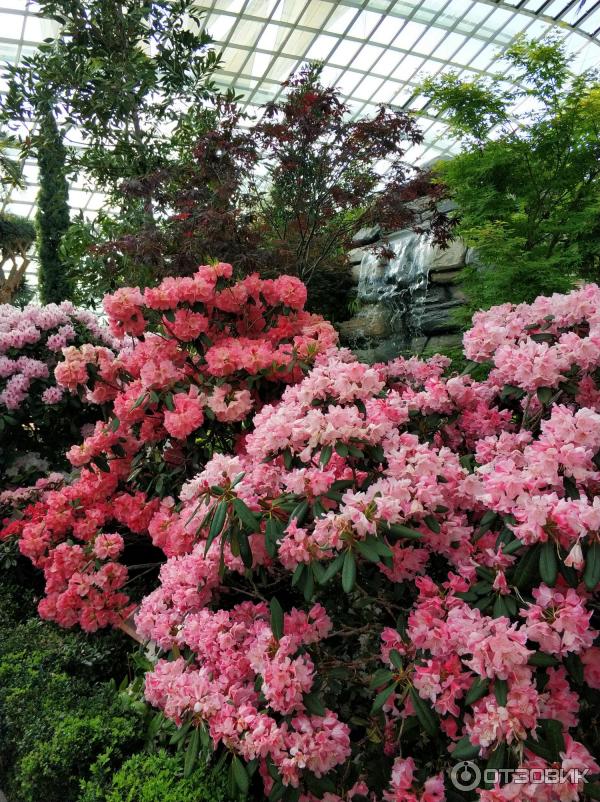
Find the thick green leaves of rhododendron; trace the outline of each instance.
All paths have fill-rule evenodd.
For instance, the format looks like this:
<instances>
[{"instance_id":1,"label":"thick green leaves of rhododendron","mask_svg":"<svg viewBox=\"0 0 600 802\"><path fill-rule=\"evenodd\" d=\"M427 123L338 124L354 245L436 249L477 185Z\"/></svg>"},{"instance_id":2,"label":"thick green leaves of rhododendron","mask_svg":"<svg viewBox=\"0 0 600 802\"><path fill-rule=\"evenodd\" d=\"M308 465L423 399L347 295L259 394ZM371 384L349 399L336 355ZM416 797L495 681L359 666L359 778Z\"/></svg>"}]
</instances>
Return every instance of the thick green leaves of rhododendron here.
<instances>
[{"instance_id":1,"label":"thick green leaves of rhododendron","mask_svg":"<svg viewBox=\"0 0 600 802\"><path fill-rule=\"evenodd\" d=\"M40 612L66 625L116 623L135 606L125 592L127 543L149 537L166 555L157 587L142 599L136 613L138 632L160 648L159 660L146 677L145 697L179 726L207 731L214 750L230 753L230 780L236 794L250 787L272 800L401 802L453 800L568 802L585 798L586 782L600 772L593 753L600 680L596 594L600 580L600 289L594 285L518 307L506 305L476 315L464 342L467 359L490 368L486 381L450 374L447 358L398 360L368 367L335 346L331 328L299 311L304 296L296 283L278 293L253 278L221 290L228 271L219 265L145 293L124 289L106 303L115 332L144 337L93 375L72 355L73 375L60 378L69 388L113 386L116 423L101 426L71 457L82 468L81 479L24 511L23 519L5 529L45 572L48 589ZM490 771L468 791L454 786L450 769L465 758ZM155 313L163 323L162 336L143 333ZM521 769L490 783L491 769ZM219 400L222 392L236 411L229 420Z\"/></svg>"}]
</instances>

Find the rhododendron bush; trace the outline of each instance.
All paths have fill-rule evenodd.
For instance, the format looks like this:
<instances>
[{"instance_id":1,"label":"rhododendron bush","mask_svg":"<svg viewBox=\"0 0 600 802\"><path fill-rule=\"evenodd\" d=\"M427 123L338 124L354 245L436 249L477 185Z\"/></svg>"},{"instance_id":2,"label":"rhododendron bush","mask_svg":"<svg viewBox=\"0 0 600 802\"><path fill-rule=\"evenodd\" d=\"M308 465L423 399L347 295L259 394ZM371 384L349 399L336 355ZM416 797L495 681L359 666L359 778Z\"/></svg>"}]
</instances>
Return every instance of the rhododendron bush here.
<instances>
[{"instance_id":1,"label":"rhododendron bush","mask_svg":"<svg viewBox=\"0 0 600 802\"><path fill-rule=\"evenodd\" d=\"M20 550L45 572L46 594L40 605L41 615L67 626L78 623L88 630L124 621L134 608L128 586L142 570L147 573L163 557L188 553L196 537L192 528L185 532L172 494L178 494L184 480L195 474L216 450L231 451L242 448L250 413L278 395L280 385L299 380L319 351L329 349L338 340L333 328L321 318L302 311L307 293L299 279L285 276L274 280L261 280L255 275L233 283L231 265L221 263L200 268L192 277L166 279L154 289L123 288L103 300L111 332L126 343L118 353L98 345L67 346L55 371L57 384L67 393L77 394L90 404L103 405L112 410L108 420L101 420L81 445L73 445L66 455L80 476L72 483L56 489L42 489L43 497L3 530L7 537L21 532Z\"/></svg>"},{"instance_id":2,"label":"rhododendron bush","mask_svg":"<svg viewBox=\"0 0 600 802\"><path fill-rule=\"evenodd\" d=\"M60 381L73 388L86 384L91 398L113 396L114 416L69 457L83 468L78 482L29 507L23 520L6 528L46 575L47 596L40 605L42 614L68 625L79 622L89 629L118 621L133 608L125 592L127 537L148 535L165 556L156 587L141 600L135 618L139 634L159 647L159 659L146 677L145 697L188 738L188 755L214 748L229 762L233 797L254 790L260 799L336 802L439 802L449 800L573 802L596 794L600 668L597 595L600 573L600 291L597 286L515 307L507 305L476 315L464 341L466 358L489 369L485 381L451 374L446 357L365 366L335 344L327 325L293 311L304 295L295 283L278 292L249 278L221 296L215 267L143 294L123 289L105 303L115 333L142 335L150 312L162 315L163 335L146 335L134 349L98 366L93 377L74 355L61 369ZM449 771L464 759L488 769L537 769L523 781L505 774L496 783L489 772L473 790L456 790ZM273 336L261 307L286 303L288 315L275 314ZM544 782L544 769L564 770L563 782ZM201 469L171 498L175 485L197 465Z\"/></svg>"},{"instance_id":3,"label":"rhododendron bush","mask_svg":"<svg viewBox=\"0 0 600 802\"><path fill-rule=\"evenodd\" d=\"M59 305L51 304L42 307L31 304L22 309L6 304L0 305L0 468L3 474L2 486L16 485L33 480L49 468L48 457L55 459L58 453L64 452L64 442L79 438L81 426L94 421L100 416L100 410L90 405L83 405L78 397L69 394L55 381L54 370L63 359L63 348L83 346L102 346L108 350L115 345L114 338L92 313L75 307L68 301Z\"/></svg>"}]
</instances>

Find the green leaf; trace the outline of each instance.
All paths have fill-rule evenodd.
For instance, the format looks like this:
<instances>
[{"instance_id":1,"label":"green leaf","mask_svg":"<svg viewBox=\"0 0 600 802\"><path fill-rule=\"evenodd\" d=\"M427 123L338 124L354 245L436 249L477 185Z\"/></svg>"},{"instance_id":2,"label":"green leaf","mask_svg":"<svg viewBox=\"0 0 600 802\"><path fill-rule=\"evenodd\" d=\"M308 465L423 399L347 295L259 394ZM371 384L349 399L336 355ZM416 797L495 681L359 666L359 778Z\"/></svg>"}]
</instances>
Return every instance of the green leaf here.
<instances>
[{"instance_id":1,"label":"green leaf","mask_svg":"<svg viewBox=\"0 0 600 802\"><path fill-rule=\"evenodd\" d=\"M258 518L254 514L241 499L235 498L233 501L233 508L237 517L250 531L255 532L260 531L260 526Z\"/></svg>"},{"instance_id":2,"label":"green leaf","mask_svg":"<svg viewBox=\"0 0 600 802\"><path fill-rule=\"evenodd\" d=\"M305 707L311 715L325 716L326 710L324 705L318 694L313 692L311 693L307 693L303 695L303 702Z\"/></svg>"},{"instance_id":3,"label":"green leaf","mask_svg":"<svg viewBox=\"0 0 600 802\"><path fill-rule=\"evenodd\" d=\"M347 445L341 442L337 442L335 446L335 449L339 456L343 457L344 458L348 456L349 450Z\"/></svg>"},{"instance_id":4,"label":"green leaf","mask_svg":"<svg viewBox=\"0 0 600 802\"><path fill-rule=\"evenodd\" d=\"M425 525L426 524L430 530L437 534L441 531L441 527L439 523L436 518L431 515L429 515L424 518Z\"/></svg>"},{"instance_id":5,"label":"green leaf","mask_svg":"<svg viewBox=\"0 0 600 802\"><path fill-rule=\"evenodd\" d=\"M268 798L269 802L279 802L285 794L286 788L282 783L281 780L277 780L273 785L269 794Z\"/></svg>"},{"instance_id":6,"label":"green leaf","mask_svg":"<svg viewBox=\"0 0 600 802\"><path fill-rule=\"evenodd\" d=\"M232 761L232 770L233 776L238 787L243 794L248 793L250 782L249 777L245 767L238 757L235 754Z\"/></svg>"},{"instance_id":7,"label":"green leaf","mask_svg":"<svg viewBox=\"0 0 600 802\"><path fill-rule=\"evenodd\" d=\"M587 783L585 786L585 793L589 798L593 799L600 800L600 783Z\"/></svg>"},{"instance_id":8,"label":"green leaf","mask_svg":"<svg viewBox=\"0 0 600 802\"><path fill-rule=\"evenodd\" d=\"M541 545L539 560L539 570L541 579L549 586L553 586L556 581L558 570L558 566L556 552L556 548L553 542L549 540Z\"/></svg>"},{"instance_id":9,"label":"green leaf","mask_svg":"<svg viewBox=\"0 0 600 802\"><path fill-rule=\"evenodd\" d=\"M357 541L355 544L356 548L361 555L367 559L373 562L379 562L380 558L380 554L369 542L365 541Z\"/></svg>"},{"instance_id":10,"label":"green leaf","mask_svg":"<svg viewBox=\"0 0 600 802\"><path fill-rule=\"evenodd\" d=\"M572 652L569 652L564 659L564 663L570 675L578 685L584 685L584 676L583 665L579 655Z\"/></svg>"},{"instance_id":11,"label":"green leaf","mask_svg":"<svg viewBox=\"0 0 600 802\"><path fill-rule=\"evenodd\" d=\"M249 569L252 568L253 560L252 553L247 534L241 531L237 533L240 555L245 567Z\"/></svg>"},{"instance_id":12,"label":"green leaf","mask_svg":"<svg viewBox=\"0 0 600 802\"><path fill-rule=\"evenodd\" d=\"M553 762L560 762L560 752L565 752L565 744L563 732L563 726L561 722L555 719L541 719L540 722L545 741L553 755Z\"/></svg>"},{"instance_id":13,"label":"green leaf","mask_svg":"<svg viewBox=\"0 0 600 802\"><path fill-rule=\"evenodd\" d=\"M539 651L537 651L529 657L528 662L529 665L544 667L556 666L560 663L555 657Z\"/></svg>"},{"instance_id":14,"label":"green leaf","mask_svg":"<svg viewBox=\"0 0 600 802\"><path fill-rule=\"evenodd\" d=\"M540 543L534 547L528 549L520 559L515 568L512 578L512 584L521 589L528 585L536 572L538 568L539 560L539 555L541 550Z\"/></svg>"},{"instance_id":15,"label":"green leaf","mask_svg":"<svg viewBox=\"0 0 600 802\"><path fill-rule=\"evenodd\" d=\"M531 751L535 754L541 757L548 762L552 764L552 753L548 746L540 742L529 738L524 740L524 745Z\"/></svg>"},{"instance_id":16,"label":"green leaf","mask_svg":"<svg viewBox=\"0 0 600 802\"><path fill-rule=\"evenodd\" d=\"M385 532L390 534L392 537L414 539L423 539L423 534L419 531L415 530L401 524L390 524L388 528L390 532Z\"/></svg>"},{"instance_id":17,"label":"green leaf","mask_svg":"<svg viewBox=\"0 0 600 802\"><path fill-rule=\"evenodd\" d=\"M502 550L504 554L511 555L515 553L521 549L524 545L521 540L517 538L504 546Z\"/></svg>"},{"instance_id":18,"label":"green leaf","mask_svg":"<svg viewBox=\"0 0 600 802\"><path fill-rule=\"evenodd\" d=\"M505 617L509 618L510 615L503 597L502 595L498 595L494 603L493 608L492 615L494 618Z\"/></svg>"},{"instance_id":19,"label":"green leaf","mask_svg":"<svg viewBox=\"0 0 600 802\"><path fill-rule=\"evenodd\" d=\"M508 684L506 680L497 678L494 681L494 691L495 697L499 706L505 707L507 702L508 688Z\"/></svg>"},{"instance_id":20,"label":"green leaf","mask_svg":"<svg viewBox=\"0 0 600 802\"><path fill-rule=\"evenodd\" d=\"M110 429L112 432L116 432L119 427L120 423L119 418L115 416L115 417L112 418L110 425Z\"/></svg>"},{"instance_id":21,"label":"green leaf","mask_svg":"<svg viewBox=\"0 0 600 802\"><path fill-rule=\"evenodd\" d=\"M394 682L388 686L378 693L373 703L371 710L373 714L378 712L383 706L390 697L395 690L396 686L396 682Z\"/></svg>"},{"instance_id":22,"label":"green leaf","mask_svg":"<svg viewBox=\"0 0 600 802\"><path fill-rule=\"evenodd\" d=\"M549 404L552 398L553 394L552 388L548 387L540 387L537 391L537 397L541 404L545 406Z\"/></svg>"},{"instance_id":23,"label":"green leaf","mask_svg":"<svg viewBox=\"0 0 600 802\"><path fill-rule=\"evenodd\" d=\"M304 574L304 572L307 567L305 563L299 563L296 567L292 576L291 584L293 588L294 587L299 584Z\"/></svg>"},{"instance_id":24,"label":"green leaf","mask_svg":"<svg viewBox=\"0 0 600 802\"><path fill-rule=\"evenodd\" d=\"M487 510L481 518L480 525L487 526L493 524L497 517L497 513L492 510Z\"/></svg>"},{"instance_id":25,"label":"green leaf","mask_svg":"<svg viewBox=\"0 0 600 802\"><path fill-rule=\"evenodd\" d=\"M328 583L340 570L344 562L345 554L340 554L336 557L330 562L328 566L325 570L320 580L320 584L324 585Z\"/></svg>"},{"instance_id":26,"label":"green leaf","mask_svg":"<svg viewBox=\"0 0 600 802\"><path fill-rule=\"evenodd\" d=\"M403 662L402 657L397 650L394 649L390 651L389 656L391 662L396 669L403 669Z\"/></svg>"},{"instance_id":27,"label":"green leaf","mask_svg":"<svg viewBox=\"0 0 600 802\"><path fill-rule=\"evenodd\" d=\"M587 553L583 578L586 588L593 592L600 581L600 542L596 541L589 547Z\"/></svg>"},{"instance_id":28,"label":"green leaf","mask_svg":"<svg viewBox=\"0 0 600 802\"><path fill-rule=\"evenodd\" d=\"M137 399L132 407L130 411L132 411L139 407L144 401L146 397L147 393L145 390Z\"/></svg>"},{"instance_id":29,"label":"green leaf","mask_svg":"<svg viewBox=\"0 0 600 802\"><path fill-rule=\"evenodd\" d=\"M279 641L283 635L284 629L284 616L282 607L276 597L273 597L270 602L271 622L271 627L274 637Z\"/></svg>"},{"instance_id":30,"label":"green leaf","mask_svg":"<svg viewBox=\"0 0 600 802\"><path fill-rule=\"evenodd\" d=\"M486 765L486 772L507 768L506 761L507 761L506 754L506 744L501 742L491 754ZM487 787L491 787L491 784L484 783Z\"/></svg>"},{"instance_id":31,"label":"green leaf","mask_svg":"<svg viewBox=\"0 0 600 802\"><path fill-rule=\"evenodd\" d=\"M283 524L278 519L271 517L266 521L265 540L265 547L270 557L275 557L277 552L278 544L284 530Z\"/></svg>"},{"instance_id":32,"label":"green leaf","mask_svg":"<svg viewBox=\"0 0 600 802\"><path fill-rule=\"evenodd\" d=\"M480 747L472 744L467 736L463 736L457 743L451 755L453 759L461 760L469 760L479 755Z\"/></svg>"},{"instance_id":33,"label":"green leaf","mask_svg":"<svg viewBox=\"0 0 600 802\"><path fill-rule=\"evenodd\" d=\"M200 733L198 728L194 728L190 737L187 748L184 760L184 777L189 777L191 774L198 757L200 746Z\"/></svg>"},{"instance_id":34,"label":"green leaf","mask_svg":"<svg viewBox=\"0 0 600 802\"><path fill-rule=\"evenodd\" d=\"M304 500L295 506L290 516L290 523L292 520L296 520L297 524L301 525L305 518L307 514L309 506L308 501Z\"/></svg>"},{"instance_id":35,"label":"green leaf","mask_svg":"<svg viewBox=\"0 0 600 802\"><path fill-rule=\"evenodd\" d=\"M473 682L465 697L465 703L468 705L472 705L481 698L487 694L489 686L489 679L485 678L477 677Z\"/></svg>"},{"instance_id":36,"label":"green leaf","mask_svg":"<svg viewBox=\"0 0 600 802\"><path fill-rule=\"evenodd\" d=\"M346 553L344 559L342 571L342 587L345 592L349 593L353 590L356 578L356 564L353 552L349 549Z\"/></svg>"},{"instance_id":37,"label":"green leaf","mask_svg":"<svg viewBox=\"0 0 600 802\"><path fill-rule=\"evenodd\" d=\"M331 445L324 445L321 450L319 461L322 468L325 468L329 462L333 452L333 449Z\"/></svg>"},{"instance_id":38,"label":"green leaf","mask_svg":"<svg viewBox=\"0 0 600 802\"><path fill-rule=\"evenodd\" d=\"M427 734L433 737L439 732L439 726L437 718L430 705L421 698L415 688L411 686L409 690L410 697L417 717L422 727Z\"/></svg>"},{"instance_id":39,"label":"green leaf","mask_svg":"<svg viewBox=\"0 0 600 802\"><path fill-rule=\"evenodd\" d=\"M383 668L376 671L373 675L370 682L370 688L375 689L388 684L392 680L394 676L393 672L387 669Z\"/></svg>"}]
</instances>

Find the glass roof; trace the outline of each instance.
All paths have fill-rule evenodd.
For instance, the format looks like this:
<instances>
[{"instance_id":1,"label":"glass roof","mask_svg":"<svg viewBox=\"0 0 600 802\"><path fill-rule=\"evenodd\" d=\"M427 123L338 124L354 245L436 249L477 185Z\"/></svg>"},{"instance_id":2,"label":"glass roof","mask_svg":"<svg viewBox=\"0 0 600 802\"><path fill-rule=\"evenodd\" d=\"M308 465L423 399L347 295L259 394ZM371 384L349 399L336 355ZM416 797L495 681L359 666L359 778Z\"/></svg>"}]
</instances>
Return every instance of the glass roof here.
<instances>
[{"instance_id":1,"label":"glass roof","mask_svg":"<svg viewBox=\"0 0 600 802\"><path fill-rule=\"evenodd\" d=\"M222 66L215 79L223 87L233 86L244 98L242 103L251 114L265 101L279 97L282 82L306 60L317 59L325 63L324 82L338 85L356 117L372 113L378 103L385 102L417 113L425 136L425 144L408 152L407 159L422 164L455 149L444 124L436 118L416 88L424 77L451 70L471 79L502 69L497 56L520 32L531 38L541 38L553 29L561 35L574 58L575 72L600 65L600 0L206 0L198 4L206 9L206 26L222 55ZM17 63L44 39L57 34L58 23L40 18L27 0L0 0L0 61ZM37 190L37 169L34 161L25 165L25 188L13 190L4 203L5 210L32 218ZM92 217L103 204L102 195L83 183L72 184L70 198L73 211ZM0 93L5 92L5 82L0 81Z\"/></svg>"}]
</instances>

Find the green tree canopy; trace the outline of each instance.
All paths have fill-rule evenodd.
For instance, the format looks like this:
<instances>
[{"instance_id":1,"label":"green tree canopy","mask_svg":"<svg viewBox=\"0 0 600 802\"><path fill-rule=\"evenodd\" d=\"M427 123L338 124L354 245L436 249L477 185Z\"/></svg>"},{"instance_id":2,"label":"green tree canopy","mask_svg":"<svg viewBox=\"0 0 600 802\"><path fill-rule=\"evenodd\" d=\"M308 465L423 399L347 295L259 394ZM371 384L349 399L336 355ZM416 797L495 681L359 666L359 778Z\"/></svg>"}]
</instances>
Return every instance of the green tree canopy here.
<instances>
[{"instance_id":1,"label":"green tree canopy","mask_svg":"<svg viewBox=\"0 0 600 802\"><path fill-rule=\"evenodd\" d=\"M8 65L9 86L3 115L5 119L33 122L50 103L55 107L60 125L74 127L73 138L81 136L85 149L71 148L69 154L71 167L85 169L98 185L108 191L114 190L123 179L142 176L162 166L172 153L172 144L165 136L165 129L184 136L195 114L214 93L211 76L219 60L218 54L209 48L212 40L202 27L202 14L192 0L38 0L35 5L42 16L56 19L62 26L57 39L43 42L35 53L22 59L19 65ZM41 135L33 131L23 146L28 150L39 150Z\"/></svg>"},{"instance_id":2,"label":"green tree canopy","mask_svg":"<svg viewBox=\"0 0 600 802\"><path fill-rule=\"evenodd\" d=\"M456 233L477 250L483 267L472 265L463 274L471 310L507 301L530 301L538 295L567 290L580 278L598 279L600 260L600 87L596 71L575 76L563 46L553 37L537 43L520 38L504 54L510 65L509 75L478 83L461 81L454 73L425 81L423 92L449 124L464 148L459 156L438 166L437 175L459 207Z\"/></svg>"}]
</instances>

